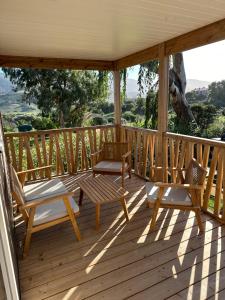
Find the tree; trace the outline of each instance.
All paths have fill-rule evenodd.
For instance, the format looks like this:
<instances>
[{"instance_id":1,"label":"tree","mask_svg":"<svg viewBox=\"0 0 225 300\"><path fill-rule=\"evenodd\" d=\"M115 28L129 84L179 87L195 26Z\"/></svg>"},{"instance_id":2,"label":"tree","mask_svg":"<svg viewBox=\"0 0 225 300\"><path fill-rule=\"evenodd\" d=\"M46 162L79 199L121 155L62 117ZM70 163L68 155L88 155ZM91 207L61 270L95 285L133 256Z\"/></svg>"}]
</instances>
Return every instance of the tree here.
<instances>
[{"instance_id":1,"label":"tree","mask_svg":"<svg viewBox=\"0 0 225 300\"><path fill-rule=\"evenodd\" d=\"M216 82L212 82L208 87L208 97L210 102L218 107L225 107L225 80L221 80L223 81Z\"/></svg>"},{"instance_id":2,"label":"tree","mask_svg":"<svg viewBox=\"0 0 225 300\"><path fill-rule=\"evenodd\" d=\"M194 115L196 121L201 131L202 131L208 128L209 124L213 123L214 120L216 116L217 110L215 106L213 105L194 104L191 108Z\"/></svg>"},{"instance_id":3,"label":"tree","mask_svg":"<svg viewBox=\"0 0 225 300\"><path fill-rule=\"evenodd\" d=\"M82 120L86 107L91 105L94 101L104 98L106 91L105 78L108 74L99 73L99 78L97 73L93 71L83 71L61 70L54 69L50 70L28 69L16 69L4 68L3 70L6 76L8 76L17 89L24 89L24 94L23 99L28 102L35 102L40 110L41 110L44 117L55 116L61 127L81 125ZM102 86L102 94L100 88Z\"/></svg>"},{"instance_id":4,"label":"tree","mask_svg":"<svg viewBox=\"0 0 225 300\"><path fill-rule=\"evenodd\" d=\"M173 55L169 72L169 89L171 97L171 104L177 116L177 119L185 126L191 122L193 124L194 118L191 109L185 97L186 82L186 78L183 57L183 53L177 53ZM144 84L146 86L148 91L151 89L155 90L158 84L157 78L158 74L158 70L159 62L157 61L153 61L140 65L139 76L138 82L140 91L143 92L144 88Z\"/></svg>"},{"instance_id":5,"label":"tree","mask_svg":"<svg viewBox=\"0 0 225 300\"><path fill-rule=\"evenodd\" d=\"M157 124L158 106L158 95L152 90L150 90L147 94L146 98L145 117L145 122L144 124L145 128L151 127L149 128L153 129L157 129Z\"/></svg>"},{"instance_id":6,"label":"tree","mask_svg":"<svg viewBox=\"0 0 225 300\"><path fill-rule=\"evenodd\" d=\"M190 122L194 121L194 117L192 113L191 109L187 101L185 96L186 84L186 77L183 58L183 54L181 53L177 53L172 56L173 65L169 72L169 85L170 93L172 97L171 102L173 108L180 122L187 124Z\"/></svg>"}]
</instances>

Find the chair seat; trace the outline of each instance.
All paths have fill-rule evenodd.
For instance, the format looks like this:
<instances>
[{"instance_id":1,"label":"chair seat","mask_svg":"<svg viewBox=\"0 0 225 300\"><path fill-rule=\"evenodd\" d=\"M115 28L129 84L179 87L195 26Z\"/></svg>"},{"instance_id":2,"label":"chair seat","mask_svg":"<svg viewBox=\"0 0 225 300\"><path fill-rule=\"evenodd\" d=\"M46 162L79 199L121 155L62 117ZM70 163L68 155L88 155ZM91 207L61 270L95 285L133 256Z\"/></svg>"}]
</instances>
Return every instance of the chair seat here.
<instances>
[{"instance_id":1,"label":"chair seat","mask_svg":"<svg viewBox=\"0 0 225 300\"><path fill-rule=\"evenodd\" d=\"M192 202L189 194L187 189L183 188L174 188L168 187L164 189L164 194L162 198L162 204L175 205L192 206ZM154 203L156 200L158 195L159 189L153 182L149 182L147 183L146 184L146 188L147 198L149 202L150 203Z\"/></svg>"},{"instance_id":2,"label":"chair seat","mask_svg":"<svg viewBox=\"0 0 225 300\"><path fill-rule=\"evenodd\" d=\"M106 161L101 161L98 163L93 167L93 171L104 172L116 172L114 173L122 172L122 162L118 161L110 161L104 160ZM125 169L129 168L128 167L128 165L126 162L125 164Z\"/></svg>"},{"instance_id":3,"label":"chair seat","mask_svg":"<svg viewBox=\"0 0 225 300\"><path fill-rule=\"evenodd\" d=\"M30 201L34 201L40 199L44 199L49 197L67 192L66 188L63 184L59 179L52 179L52 180L30 184L24 187L24 190L26 202ZM64 204L63 199L59 200L38 206L35 213L33 225L38 225L64 217L68 215L67 210ZM79 213L79 207L76 203L73 197L69 197L69 200L74 213Z\"/></svg>"}]
</instances>

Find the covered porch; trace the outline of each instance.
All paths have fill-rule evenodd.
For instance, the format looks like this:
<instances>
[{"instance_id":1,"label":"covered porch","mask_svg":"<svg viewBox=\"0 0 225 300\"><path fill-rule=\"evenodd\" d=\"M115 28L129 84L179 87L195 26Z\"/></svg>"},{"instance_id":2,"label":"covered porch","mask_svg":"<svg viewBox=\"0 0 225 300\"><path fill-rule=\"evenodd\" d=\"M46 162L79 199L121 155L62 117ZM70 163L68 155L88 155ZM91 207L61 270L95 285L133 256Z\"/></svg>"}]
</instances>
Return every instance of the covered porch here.
<instances>
[{"instance_id":1,"label":"covered porch","mask_svg":"<svg viewBox=\"0 0 225 300\"><path fill-rule=\"evenodd\" d=\"M63 4L56 3L53 10L51 1L37 5L29 4L24 1L16 3L5 2L1 11L0 37L2 41L0 48L0 67L8 67L50 69L105 70L113 72L114 90L115 121L113 125L78 128L62 128L53 130L9 133L3 134L0 129L0 139L4 145L0 148L5 168L0 169L2 178L7 182L7 165L10 161L17 171L52 165L52 176L59 177L75 186L75 199L80 191L76 185L78 179L91 176L91 153L100 149L103 143L109 141L128 142L132 155L132 179L125 179L125 186L129 193L126 197L130 221L127 225L118 203L107 204L102 210L102 225L97 233L94 227L94 206L85 197L78 222L83 238L81 242L76 242L72 229L67 222L45 230L35 235L32 239L30 255L22 261L20 254L22 250L25 227L19 214L6 225L10 226L15 224L16 238L16 253L8 246L8 264L11 276L6 276L8 299L20 299L19 290L23 299L125 299L129 298L142 299L223 299L225 295L225 256L224 252L225 192L225 143L167 132L169 92L168 85L169 55L225 39L224 1L217 1L217 6L208 1L176 1L170 5L164 1L155 2L151 1L115 1L108 3L101 1L92 1L89 8L80 1L65 8ZM145 182L155 177L164 182L176 182L177 173L176 168L186 168L193 157L208 171L201 200L202 215L205 231L199 236L194 214L161 209L154 232L149 233L149 223L151 216L151 210L146 208ZM159 59L158 130L129 127L121 125L121 102L120 71L131 66L144 63L155 59ZM48 175L41 171L28 174L27 181L45 180ZM1 190L0 196L5 198L11 204L12 198L9 187L5 193ZM5 231L7 237L12 243L14 233ZM17 274L16 265L18 261L18 285L16 281Z\"/></svg>"}]
</instances>

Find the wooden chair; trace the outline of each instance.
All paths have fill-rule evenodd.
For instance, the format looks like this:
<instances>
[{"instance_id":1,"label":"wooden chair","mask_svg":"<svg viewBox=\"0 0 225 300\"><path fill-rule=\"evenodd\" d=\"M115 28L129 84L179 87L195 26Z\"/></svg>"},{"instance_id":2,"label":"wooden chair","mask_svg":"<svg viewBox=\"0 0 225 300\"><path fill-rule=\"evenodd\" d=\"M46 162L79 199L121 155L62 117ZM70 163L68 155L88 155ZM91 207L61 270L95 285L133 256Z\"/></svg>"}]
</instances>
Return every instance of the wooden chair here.
<instances>
[{"instance_id":1,"label":"wooden chair","mask_svg":"<svg viewBox=\"0 0 225 300\"><path fill-rule=\"evenodd\" d=\"M105 142L103 145L102 150L101 148L98 152L91 154L92 162L93 176L95 176L95 174L110 175L121 175L122 179L122 187L124 187L124 181L125 173L128 172L129 174L129 178L131 178L131 151L129 151L128 147L128 143L116 142L117 143L109 142Z\"/></svg>"},{"instance_id":2,"label":"wooden chair","mask_svg":"<svg viewBox=\"0 0 225 300\"><path fill-rule=\"evenodd\" d=\"M76 236L79 241L81 239L80 232L76 221L76 217L79 213L79 207L72 197L74 192L68 192L62 182L57 178L29 184L24 186L26 174L46 169L48 171L50 179L50 166L24 171L16 173L15 169L10 164L10 169L12 185L12 194L25 221L27 225L26 235L23 254L24 258L28 254L30 245L31 237L33 233L55 225L70 220L71 222Z\"/></svg>"},{"instance_id":3,"label":"wooden chair","mask_svg":"<svg viewBox=\"0 0 225 300\"><path fill-rule=\"evenodd\" d=\"M178 172L178 174L180 183L172 183L150 182L146 183L147 201L149 207L153 207L153 213L150 228L151 231L154 228L159 208L166 208L193 211L195 212L198 224L200 231L204 231L203 226L201 219L200 213L201 207L201 196L204 188L204 184L205 178L207 171L194 159L192 159L187 169L173 169Z\"/></svg>"}]
</instances>

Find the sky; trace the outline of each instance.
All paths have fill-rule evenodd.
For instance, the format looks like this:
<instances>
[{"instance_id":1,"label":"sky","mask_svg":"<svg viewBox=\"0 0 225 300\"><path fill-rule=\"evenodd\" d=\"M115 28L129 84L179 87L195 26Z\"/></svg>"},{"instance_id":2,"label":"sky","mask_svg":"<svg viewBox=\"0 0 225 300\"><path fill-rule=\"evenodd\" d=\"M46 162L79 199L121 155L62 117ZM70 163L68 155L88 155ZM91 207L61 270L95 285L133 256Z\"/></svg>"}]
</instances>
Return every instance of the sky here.
<instances>
[{"instance_id":1,"label":"sky","mask_svg":"<svg viewBox=\"0 0 225 300\"><path fill-rule=\"evenodd\" d=\"M186 75L187 79L195 79L212 82L213 81L219 81L225 79L225 41L214 43L209 45L197 48L184 52L184 60ZM138 66L134 66L132 70L129 69L128 77L133 79L137 79L138 70Z\"/></svg>"}]
</instances>

